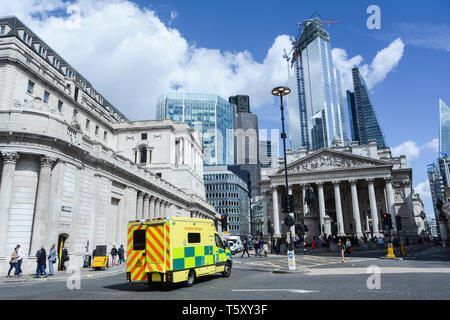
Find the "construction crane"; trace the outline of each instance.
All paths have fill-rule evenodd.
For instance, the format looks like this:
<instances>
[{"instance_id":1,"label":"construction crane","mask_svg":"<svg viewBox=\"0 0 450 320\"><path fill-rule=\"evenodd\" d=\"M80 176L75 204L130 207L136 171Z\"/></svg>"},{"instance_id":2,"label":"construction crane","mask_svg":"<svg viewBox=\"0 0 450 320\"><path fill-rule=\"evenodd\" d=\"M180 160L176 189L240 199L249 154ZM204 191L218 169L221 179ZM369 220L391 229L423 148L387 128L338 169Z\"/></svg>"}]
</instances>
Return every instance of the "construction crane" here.
<instances>
[{"instance_id":1,"label":"construction crane","mask_svg":"<svg viewBox=\"0 0 450 320\"><path fill-rule=\"evenodd\" d=\"M341 21L321 21L322 24L326 24L328 25L338 23ZM302 26L305 24L303 23L297 23L298 26Z\"/></svg>"},{"instance_id":2,"label":"construction crane","mask_svg":"<svg viewBox=\"0 0 450 320\"><path fill-rule=\"evenodd\" d=\"M289 55L287 54L286 49L283 49L284 53L283 58L286 59L287 63L288 79L290 78L290 74L289 61L291 59ZM291 50L292 52L292 49Z\"/></svg>"}]
</instances>

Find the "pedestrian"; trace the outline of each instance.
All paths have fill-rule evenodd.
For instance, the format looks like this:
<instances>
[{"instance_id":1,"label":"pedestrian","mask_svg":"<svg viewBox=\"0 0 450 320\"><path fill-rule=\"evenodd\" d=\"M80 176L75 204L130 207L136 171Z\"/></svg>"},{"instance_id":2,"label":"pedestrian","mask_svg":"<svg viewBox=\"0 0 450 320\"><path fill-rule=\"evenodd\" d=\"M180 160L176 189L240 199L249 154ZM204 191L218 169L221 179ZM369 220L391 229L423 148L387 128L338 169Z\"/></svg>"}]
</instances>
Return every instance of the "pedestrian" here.
<instances>
[{"instance_id":1,"label":"pedestrian","mask_svg":"<svg viewBox=\"0 0 450 320\"><path fill-rule=\"evenodd\" d=\"M263 245L263 249L264 255L266 258L268 254L268 246L266 241L264 241Z\"/></svg>"},{"instance_id":2,"label":"pedestrian","mask_svg":"<svg viewBox=\"0 0 450 320\"><path fill-rule=\"evenodd\" d=\"M122 244L118 250L119 262L120 266L123 260L124 261L125 261L124 256L124 249Z\"/></svg>"},{"instance_id":3,"label":"pedestrian","mask_svg":"<svg viewBox=\"0 0 450 320\"><path fill-rule=\"evenodd\" d=\"M255 257L257 257L259 255L261 258L262 256L259 251L260 249L260 245L258 241L256 239L254 243L255 251Z\"/></svg>"},{"instance_id":4,"label":"pedestrian","mask_svg":"<svg viewBox=\"0 0 450 320\"><path fill-rule=\"evenodd\" d=\"M23 260L24 256L24 252L22 248L21 248L19 244L17 246L18 249L17 254L17 258L18 268L16 272L18 272L18 276L21 277L23 274L21 267Z\"/></svg>"},{"instance_id":5,"label":"pedestrian","mask_svg":"<svg viewBox=\"0 0 450 320\"><path fill-rule=\"evenodd\" d=\"M116 248L114 244L113 247L111 251L112 262L112 266L116 265L115 264L115 262L117 254L118 253Z\"/></svg>"},{"instance_id":6,"label":"pedestrian","mask_svg":"<svg viewBox=\"0 0 450 320\"><path fill-rule=\"evenodd\" d=\"M19 276L18 265L18 256L17 251L18 253L18 247L16 246L11 255L11 258L9 264L10 264L10 268L8 272L7 277L11 277L10 274L11 271L14 267L15 271L15 275Z\"/></svg>"},{"instance_id":7,"label":"pedestrian","mask_svg":"<svg viewBox=\"0 0 450 320\"><path fill-rule=\"evenodd\" d=\"M47 274L45 270L46 266L46 252L43 246L41 246L41 249L37 251L36 256L37 267L36 272L36 278L40 278L40 275L44 274L45 279L47 276Z\"/></svg>"},{"instance_id":8,"label":"pedestrian","mask_svg":"<svg viewBox=\"0 0 450 320\"><path fill-rule=\"evenodd\" d=\"M242 254L241 257L242 258L245 254L246 252L247 254L250 259L250 255L248 251L248 244L247 240L244 239L243 244L244 249Z\"/></svg>"},{"instance_id":9,"label":"pedestrian","mask_svg":"<svg viewBox=\"0 0 450 320\"><path fill-rule=\"evenodd\" d=\"M53 266L55 262L56 264L56 251L55 244L53 244L50 249L48 257L49 267L49 276L53 276L54 274L54 270Z\"/></svg>"},{"instance_id":10,"label":"pedestrian","mask_svg":"<svg viewBox=\"0 0 450 320\"><path fill-rule=\"evenodd\" d=\"M278 248L280 248L279 244L278 239L275 239L274 244L274 248L277 255L279 255L280 249Z\"/></svg>"},{"instance_id":11,"label":"pedestrian","mask_svg":"<svg viewBox=\"0 0 450 320\"><path fill-rule=\"evenodd\" d=\"M339 237L338 243L338 245L337 243L341 256L341 262L344 262L344 255L345 247L341 239Z\"/></svg>"},{"instance_id":12,"label":"pedestrian","mask_svg":"<svg viewBox=\"0 0 450 320\"><path fill-rule=\"evenodd\" d=\"M348 238L345 244L347 253L351 254L350 253L351 247L351 242Z\"/></svg>"},{"instance_id":13,"label":"pedestrian","mask_svg":"<svg viewBox=\"0 0 450 320\"><path fill-rule=\"evenodd\" d=\"M70 258L68 254L68 250L63 246L61 257L61 268L62 270L66 270L65 262L66 262L70 260Z\"/></svg>"},{"instance_id":14,"label":"pedestrian","mask_svg":"<svg viewBox=\"0 0 450 320\"><path fill-rule=\"evenodd\" d=\"M312 239L311 248L314 249L315 247L316 241L314 236L314 238Z\"/></svg>"}]
</instances>

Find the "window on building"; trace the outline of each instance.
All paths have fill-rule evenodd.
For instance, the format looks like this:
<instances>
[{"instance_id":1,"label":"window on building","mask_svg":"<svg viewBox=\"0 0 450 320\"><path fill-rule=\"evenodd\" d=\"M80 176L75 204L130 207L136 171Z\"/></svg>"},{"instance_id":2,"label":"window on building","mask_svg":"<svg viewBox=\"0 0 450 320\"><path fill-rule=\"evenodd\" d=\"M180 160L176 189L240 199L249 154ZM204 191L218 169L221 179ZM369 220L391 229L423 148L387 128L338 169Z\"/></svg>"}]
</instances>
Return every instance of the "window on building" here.
<instances>
[{"instance_id":1,"label":"window on building","mask_svg":"<svg viewBox=\"0 0 450 320\"><path fill-rule=\"evenodd\" d=\"M95 135L98 135L99 131L99 127L97 124L95 127Z\"/></svg>"},{"instance_id":2,"label":"window on building","mask_svg":"<svg viewBox=\"0 0 450 320\"><path fill-rule=\"evenodd\" d=\"M160 177L161 178L162 177L162 173L158 172L157 174L156 172L156 176Z\"/></svg>"},{"instance_id":3,"label":"window on building","mask_svg":"<svg viewBox=\"0 0 450 320\"><path fill-rule=\"evenodd\" d=\"M145 146L141 146L143 147L140 147L139 152L140 150L140 164L144 164L147 163L147 148Z\"/></svg>"},{"instance_id":4,"label":"window on building","mask_svg":"<svg viewBox=\"0 0 450 320\"><path fill-rule=\"evenodd\" d=\"M86 130L89 130L90 125L90 121L91 120L87 119L86 120L85 126Z\"/></svg>"},{"instance_id":5,"label":"window on building","mask_svg":"<svg viewBox=\"0 0 450 320\"><path fill-rule=\"evenodd\" d=\"M0 28L0 35L4 35L6 30L5 26L3 24Z\"/></svg>"},{"instance_id":6,"label":"window on building","mask_svg":"<svg viewBox=\"0 0 450 320\"><path fill-rule=\"evenodd\" d=\"M147 133L141 133L141 140L147 140Z\"/></svg>"},{"instance_id":7,"label":"window on building","mask_svg":"<svg viewBox=\"0 0 450 320\"><path fill-rule=\"evenodd\" d=\"M103 137L104 141L107 141L107 133L108 132L104 131L104 136Z\"/></svg>"},{"instance_id":8,"label":"window on building","mask_svg":"<svg viewBox=\"0 0 450 320\"><path fill-rule=\"evenodd\" d=\"M74 97L75 101L79 102L78 101L78 96L79 88L77 87L75 88Z\"/></svg>"},{"instance_id":9,"label":"window on building","mask_svg":"<svg viewBox=\"0 0 450 320\"><path fill-rule=\"evenodd\" d=\"M46 57L47 51L42 45L39 45L39 51L38 49L39 54L43 57Z\"/></svg>"},{"instance_id":10,"label":"window on building","mask_svg":"<svg viewBox=\"0 0 450 320\"><path fill-rule=\"evenodd\" d=\"M29 80L27 88L27 92L30 94L33 94L34 84L31 80Z\"/></svg>"},{"instance_id":11,"label":"window on building","mask_svg":"<svg viewBox=\"0 0 450 320\"><path fill-rule=\"evenodd\" d=\"M58 59L54 56L53 55L52 64L57 68L59 68L60 63Z\"/></svg>"},{"instance_id":12,"label":"window on building","mask_svg":"<svg viewBox=\"0 0 450 320\"><path fill-rule=\"evenodd\" d=\"M30 35L26 32L24 32L23 35L23 41L29 45L31 45L32 39Z\"/></svg>"},{"instance_id":13,"label":"window on building","mask_svg":"<svg viewBox=\"0 0 450 320\"><path fill-rule=\"evenodd\" d=\"M44 103L48 103L49 98L50 94L46 91L44 91L43 100Z\"/></svg>"},{"instance_id":14,"label":"window on building","mask_svg":"<svg viewBox=\"0 0 450 320\"><path fill-rule=\"evenodd\" d=\"M62 112L63 102L60 100L58 100L58 107L57 107L59 112Z\"/></svg>"}]
</instances>

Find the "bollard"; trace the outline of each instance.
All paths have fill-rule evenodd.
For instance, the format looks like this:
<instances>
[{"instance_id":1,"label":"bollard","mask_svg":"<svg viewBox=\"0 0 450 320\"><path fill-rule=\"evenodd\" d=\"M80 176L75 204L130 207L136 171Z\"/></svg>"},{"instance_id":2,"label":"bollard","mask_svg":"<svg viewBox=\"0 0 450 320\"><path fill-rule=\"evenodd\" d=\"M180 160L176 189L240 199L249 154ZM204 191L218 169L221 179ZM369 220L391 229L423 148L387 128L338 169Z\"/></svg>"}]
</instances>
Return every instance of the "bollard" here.
<instances>
[{"instance_id":1,"label":"bollard","mask_svg":"<svg viewBox=\"0 0 450 320\"><path fill-rule=\"evenodd\" d=\"M402 241L400 244L400 251L401 255L406 256L405 245Z\"/></svg>"},{"instance_id":2,"label":"bollard","mask_svg":"<svg viewBox=\"0 0 450 320\"><path fill-rule=\"evenodd\" d=\"M393 245L390 241L388 244L388 249L387 256L385 257L390 258L396 259L394 258L396 258L394 254Z\"/></svg>"}]
</instances>

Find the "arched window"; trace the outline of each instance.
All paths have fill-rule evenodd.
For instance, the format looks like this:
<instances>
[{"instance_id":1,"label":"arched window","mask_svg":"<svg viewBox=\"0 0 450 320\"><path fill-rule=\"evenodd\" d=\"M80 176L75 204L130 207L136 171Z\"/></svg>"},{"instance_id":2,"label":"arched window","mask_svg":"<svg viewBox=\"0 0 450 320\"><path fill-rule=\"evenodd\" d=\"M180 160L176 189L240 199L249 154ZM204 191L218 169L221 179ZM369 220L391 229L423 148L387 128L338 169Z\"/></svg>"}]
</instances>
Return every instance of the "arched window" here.
<instances>
[{"instance_id":1,"label":"arched window","mask_svg":"<svg viewBox=\"0 0 450 320\"><path fill-rule=\"evenodd\" d=\"M139 148L140 154L140 164L144 164L147 163L147 148L144 146L143 146Z\"/></svg>"}]
</instances>

